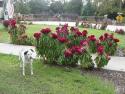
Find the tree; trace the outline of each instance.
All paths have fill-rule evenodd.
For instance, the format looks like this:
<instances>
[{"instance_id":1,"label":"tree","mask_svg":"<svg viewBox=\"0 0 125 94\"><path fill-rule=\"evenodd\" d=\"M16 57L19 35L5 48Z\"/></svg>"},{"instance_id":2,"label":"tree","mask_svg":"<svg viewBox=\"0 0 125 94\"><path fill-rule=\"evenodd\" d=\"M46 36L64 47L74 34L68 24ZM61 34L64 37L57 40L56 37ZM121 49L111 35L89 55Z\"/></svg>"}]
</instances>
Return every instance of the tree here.
<instances>
[{"instance_id":1,"label":"tree","mask_svg":"<svg viewBox=\"0 0 125 94\"><path fill-rule=\"evenodd\" d=\"M16 1L14 7L15 5L15 12L17 13L26 14L30 13L30 7L26 2L25 4L22 0L20 1Z\"/></svg>"},{"instance_id":2,"label":"tree","mask_svg":"<svg viewBox=\"0 0 125 94\"><path fill-rule=\"evenodd\" d=\"M62 5L61 1L55 1L51 3L50 8L50 9L53 13L58 14L63 13L64 9L63 11L63 3Z\"/></svg>"},{"instance_id":3,"label":"tree","mask_svg":"<svg viewBox=\"0 0 125 94\"><path fill-rule=\"evenodd\" d=\"M82 15L85 16L93 16L95 13L95 8L93 4L92 6L92 2L91 4L90 0L88 0L86 5L84 7L83 5L82 11Z\"/></svg>"},{"instance_id":4,"label":"tree","mask_svg":"<svg viewBox=\"0 0 125 94\"><path fill-rule=\"evenodd\" d=\"M29 5L31 9L31 13L35 14L39 14L48 10L48 2L44 0L31 0L29 3Z\"/></svg>"},{"instance_id":5,"label":"tree","mask_svg":"<svg viewBox=\"0 0 125 94\"><path fill-rule=\"evenodd\" d=\"M76 14L81 15L81 11L83 4L82 0L72 0L68 2L67 1L67 5L66 2L64 8L65 12L69 13L73 13Z\"/></svg>"}]
</instances>

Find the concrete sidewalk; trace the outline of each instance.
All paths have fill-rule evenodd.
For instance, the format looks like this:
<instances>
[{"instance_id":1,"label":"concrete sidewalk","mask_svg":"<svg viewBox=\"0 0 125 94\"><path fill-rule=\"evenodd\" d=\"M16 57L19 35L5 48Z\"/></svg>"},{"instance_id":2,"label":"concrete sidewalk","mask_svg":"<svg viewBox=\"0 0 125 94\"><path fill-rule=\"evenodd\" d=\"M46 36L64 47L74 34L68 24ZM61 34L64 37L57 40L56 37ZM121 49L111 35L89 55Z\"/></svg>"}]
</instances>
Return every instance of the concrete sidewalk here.
<instances>
[{"instance_id":1,"label":"concrete sidewalk","mask_svg":"<svg viewBox=\"0 0 125 94\"><path fill-rule=\"evenodd\" d=\"M18 45L8 44L0 43L0 53L7 54L17 55L18 56L19 55L19 51L26 48L31 48L35 50L35 47L31 46L26 46ZM108 65L103 68L109 70L121 71L125 72L125 57L118 57L112 56L110 61L109 61ZM93 58L95 57L94 55Z\"/></svg>"}]
</instances>

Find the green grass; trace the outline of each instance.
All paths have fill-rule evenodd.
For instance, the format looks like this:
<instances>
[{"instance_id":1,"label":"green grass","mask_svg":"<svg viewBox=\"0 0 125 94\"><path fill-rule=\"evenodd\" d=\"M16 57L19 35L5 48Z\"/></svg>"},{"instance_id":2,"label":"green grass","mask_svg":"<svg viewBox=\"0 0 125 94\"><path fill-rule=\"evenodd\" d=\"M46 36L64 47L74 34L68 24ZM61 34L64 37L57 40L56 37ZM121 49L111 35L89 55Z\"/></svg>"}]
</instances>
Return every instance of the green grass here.
<instances>
[{"instance_id":1,"label":"green grass","mask_svg":"<svg viewBox=\"0 0 125 94\"><path fill-rule=\"evenodd\" d=\"M7 34L7 29L5 29L1 24L0 26L0 42L3 42L8 43L10 40L8 32Z\"/></svg>"},{"instance_id":2,"label":"green grass","mask_svg":"<svg viewBox=\"0 0 125 94\"><path fill-rule=\"evenodd\" d=\"M56 26L42 25L27 25L27 30L26 31L28 35L32 37L34 32L37 32L41 30L41 28L49 27L53 30L51 31L55 31ZM9 36L5 29L5 28L0 25L0 42L9 42ZM92 29L88 29L89 33L89 35L92 34L96 36L97 37L98 37L106 32L105 30L98 30ZM115 37L119 39L120 39L119 46L119 47L124 48L125 46L125 41L124 43L125 39L125 35L121 35L114 33L114 34ZM84 28L80 28L81 32L83 29ZM113 33L113 32L108 31L109 33Z\"/></svg>"},{"instance_id":3,"label":"green grass","mask_svg":"<svg viewBox=\"0 0 125 94\"><path fill-rule=\"evenodd\" d=\"M20 71L18 58L16 56L0 54L0 94L115 94L114 91L114 86L111 84L99 78L88 74L88 75L86 74L82 76L80 73L81 72L77 69L72 69L72 71L71 72L67 72L65 69L65 68L60 67L56 67L42 64L40 61L35 61L33 65L34 69L34 75L32 76L31 77L27 66L27 73L25 77L22 76Z\"/></svg>"}]
</instances>

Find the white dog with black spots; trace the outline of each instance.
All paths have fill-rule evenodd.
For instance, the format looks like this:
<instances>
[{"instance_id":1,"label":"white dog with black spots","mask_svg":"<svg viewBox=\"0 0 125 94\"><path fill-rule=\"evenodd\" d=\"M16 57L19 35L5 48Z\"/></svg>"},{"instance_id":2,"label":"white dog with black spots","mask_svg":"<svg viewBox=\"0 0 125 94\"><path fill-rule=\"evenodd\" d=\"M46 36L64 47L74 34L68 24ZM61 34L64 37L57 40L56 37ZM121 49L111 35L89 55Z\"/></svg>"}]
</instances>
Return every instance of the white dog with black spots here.
<instances>
[{"instance_id":1,"label":"white dog with black spots","mask_svg":"<svg viewBox=\"0 0 125 94\"><path fill-rule=\"evenodd\" d=\"M32 64L34 59L36 58L36 54L35 50L31 49L22 49L19 53L20 66L22 69L22 73L24 77L25 75L25 67L28 63L29 65L30 63L31 75L33 75L33 64Z\"/></svg>"}]
</instances>

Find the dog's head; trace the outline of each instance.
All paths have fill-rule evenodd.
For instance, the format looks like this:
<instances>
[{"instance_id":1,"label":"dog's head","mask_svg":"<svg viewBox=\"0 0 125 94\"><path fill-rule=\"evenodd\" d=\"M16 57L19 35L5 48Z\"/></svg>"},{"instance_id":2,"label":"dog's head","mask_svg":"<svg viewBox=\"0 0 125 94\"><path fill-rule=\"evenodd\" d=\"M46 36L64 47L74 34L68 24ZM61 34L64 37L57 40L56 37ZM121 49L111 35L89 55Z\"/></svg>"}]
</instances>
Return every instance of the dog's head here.
<instances>
[{"instance_id":1,"label":"dog's head","mask_svg":"<svg viewBox=\"0 0 125 94\"><path fill-rule=\"evenodd\" d=\"M35 59L36 57L36 52L32 49L30 49L26 51L25 50L24 55L29 59Z\"/></svg>"}]
</instances>

